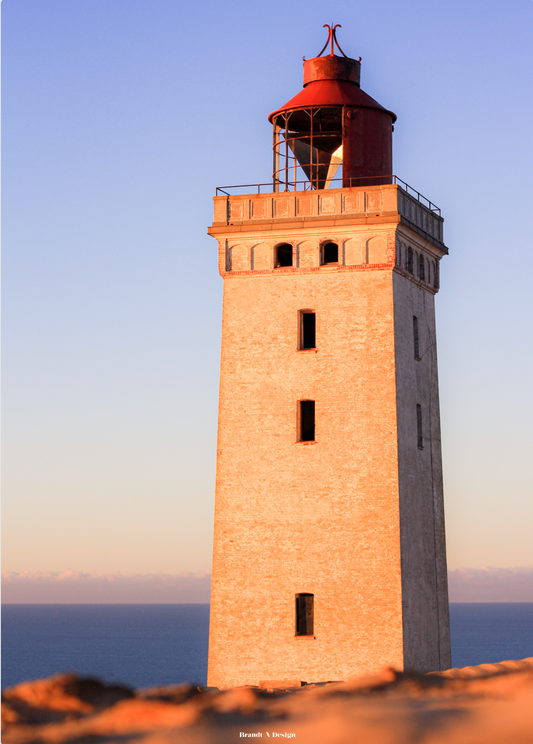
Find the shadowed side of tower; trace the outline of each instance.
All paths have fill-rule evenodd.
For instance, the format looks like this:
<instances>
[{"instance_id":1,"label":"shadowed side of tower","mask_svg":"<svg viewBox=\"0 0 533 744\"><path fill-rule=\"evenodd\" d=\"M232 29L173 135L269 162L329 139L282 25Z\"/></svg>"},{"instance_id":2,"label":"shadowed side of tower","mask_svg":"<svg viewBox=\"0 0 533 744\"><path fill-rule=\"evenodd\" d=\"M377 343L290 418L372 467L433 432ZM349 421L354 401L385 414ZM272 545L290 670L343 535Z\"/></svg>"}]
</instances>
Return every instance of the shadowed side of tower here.
<instances>
[{"instance_id":1,"label":"shadowed side of tower","mask_svg":"<svg viewBox=\"0 0 533 744\"><path fill-rule=\"evenodd\" d=\"M394 116L359 89L359 62L333 54L334 31L330 30L331 54L306 62L304 91L270 117L274 127L274 179L268 193L217 195L211 235L219 242L219 267L224 283L217 473L208 684L223 687L269 681L342 679L390 665L427 671L446 668L450 663L434 306L439 260L445 253L440 212L392 176L391 135ZM333 180L339 168L343 180Z\"/></svg>"}]
</instances>

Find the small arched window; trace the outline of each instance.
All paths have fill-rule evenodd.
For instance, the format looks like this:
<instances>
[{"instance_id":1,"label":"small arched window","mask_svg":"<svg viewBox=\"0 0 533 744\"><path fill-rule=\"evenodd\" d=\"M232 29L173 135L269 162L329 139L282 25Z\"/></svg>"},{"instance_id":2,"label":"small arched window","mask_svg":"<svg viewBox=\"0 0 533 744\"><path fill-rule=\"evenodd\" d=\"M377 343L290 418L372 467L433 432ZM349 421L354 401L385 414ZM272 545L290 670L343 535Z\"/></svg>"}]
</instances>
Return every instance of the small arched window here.
<instances>
[{"instance_id":1,"label":"small arched window","mask_svg":"<svg viewBox=\"0 0 533 744\"><path fill-rule=\"evenodd\" d=\"M422 254L419 256L418 263L418 275L420 280L425 281L425 262L424 257Z\"/></svg>"},{"instance_id":2,"label":"small arched window","mask_svg":"<svg viewBox=\"0 0 533 744\"><path fill-rule=\"evenodd\" d=\"M275 250L275 260L274 264L275 268L289 267L293 267L293 248L291 244L285 243L277 246Z\"/></svg>"},{"instance_id":3,"label":"small arched window","mask_svg":"<svg viewBox=\"0 0 533 744\"><path fill-rule=\"evenodd\" d=\"M413 274L413 251L411 247L409 246L407 250L407 271L412 274Z\"/></svg>"},{"instance_id":4,"label":"small arched window","mask_svg":"<svg viewBox=\"0 0 533 744\"><path fill-rule=\"evenodd\" d=\"M324 265L329 264L334 264L338 263L339 259L339 248L337 244L332 242L327 242L322 245L322 259L321 263Z\"/></svg>"}]
</instances>

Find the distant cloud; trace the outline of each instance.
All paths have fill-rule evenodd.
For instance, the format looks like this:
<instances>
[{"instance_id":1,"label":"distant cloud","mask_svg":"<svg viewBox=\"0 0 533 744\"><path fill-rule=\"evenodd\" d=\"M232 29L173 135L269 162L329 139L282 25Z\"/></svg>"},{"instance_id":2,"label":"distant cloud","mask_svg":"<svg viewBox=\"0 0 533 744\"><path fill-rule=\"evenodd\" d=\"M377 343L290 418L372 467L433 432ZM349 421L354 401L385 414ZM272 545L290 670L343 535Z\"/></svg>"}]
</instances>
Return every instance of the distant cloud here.
<instances>
[{"instance_id":1,"label":"distant cloud","mask_svg":"<svg viewBox=\"0 0 533 744\"><path fill-rule=\"evenodd\" d=\"M533 602L533 566L525 567L503 568L490 567L474 568L459 568L449 572L449 596L451 602Z\"/></svg>"},{"instance_id":2,"label":"distant cloud","mask_svg":"<svg viewBox=\"0 0 533 744\"><path fill-rule=\"evenodd\" d=\"M63 572L48 573L42 572L2 573L2 602L9 603L206 603L210 600L211 575L207 573L155 574L118 574L94 575L71 570ZM533 566L527 567L505 568L486 567L480 568L460 568L449 572L449 593L451 602L533 602Z\"/></svg>"},{"instance_id":3,"label":"distant cloud","mask_svg":"<svg viewBox=\"0 0 533 744\"><path fill-rule=\"evenodd\" d=\"M55 603L59 604L80 603L204 603L210 602L210 591L211 575L207 573L155 574L117 574L95 575L70 570L63 572L47 573L38 571L18 573L14 572L2 573L2 602L11 604L16 603Z\"/></svg>"}]
</instances>

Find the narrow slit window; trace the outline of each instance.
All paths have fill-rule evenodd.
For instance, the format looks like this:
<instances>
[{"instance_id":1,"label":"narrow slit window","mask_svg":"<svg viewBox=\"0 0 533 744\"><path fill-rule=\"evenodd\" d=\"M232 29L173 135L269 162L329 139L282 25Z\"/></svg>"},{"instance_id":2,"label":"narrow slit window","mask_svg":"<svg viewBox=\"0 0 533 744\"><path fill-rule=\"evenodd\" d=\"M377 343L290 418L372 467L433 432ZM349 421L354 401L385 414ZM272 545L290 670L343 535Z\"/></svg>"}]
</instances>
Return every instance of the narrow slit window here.
<instances>
[{"instance_id":1,"label":"narrow slit window","mask_svg":"<svg viewBox=\"0 0 533 744\"><path fill-rule=\"evenodd\" d=\"M420 280L425 281L425 263L424 256L420 254L419 259L419 268L418 266L419 272L418 270Z\"/></svg>"},{"instance_id":2,"label":"narrow slit window","mask_svg":"<svg viewBox=\"0 0 533 744\"><path fill-rule=\"evenodd\" d=\"M275 268L289 267L293 267L293 249L292 245L285 243L278 246L277 245L276 252Z\"/></svg>"},{"instance_id":3,"label":"narrow slit window","mask_svg":"<svg viewBox=\"0 0 533 744\"><path fill-rule=\"evenodd\" d=\"M413 316L413 325L414 347L414 356L415 360L420 361L420 350L419 333L419 329L418 318L415 316Z\"/></svg>"},{"instance_id":4,"label":"narrow slit window","mask_svg":"<svg viewBox=\"0 0 533 744\"><path fill-rule=\"evenodd\" d=\"M423 443L422 424L422 414L421 405L417 404L416 408L417 420L417 431L418 449L423 449L424 447Z\"/></svg>"},{"instance_id":5,"label":"narrow slit window","mask_svg":"<svg viewBox=\"0 0 533 744\"><path fill-rule=\"evenodd\" d=\"M440 266L438 261L437 261L434 268L434 280L433 285L437 290L439 287L439 278Z\"/></svg>"},{"instance_id":6,"label":"narrow slit window","mask_svg":"<svg viewBox=\"0 0 533 744\"><path fill-rule=\"evenodd\" d=\"M338 263L339 257L339 248L337 244L332 242L326 242L322 247L322 264L333 264Z\"/></svg>"},{"instance_id":7,"label":"narrow slit window","mask_svg":"<svg viewBox=\"0 0 533 744\"><path fill-rule=\"evenodd\" d=\"M315 441L315 401L309 400L303 400L299 402L299 441Z\"/></svg>"},{"instance_id":8,"label":"narrow slit window","mask_svg":"<svg viewBox=\"0 0 533 744\"><path fill-rule=\"evenodd\" d=\"M306 349L316 349L316 313L309 311L300 311L300 338L299 349L303 350Z\"/></svg>"},{"instance_id":9,"label":"narrow slit window","mask_svg":"<svg viewBox=\"0 0 533 744\"><path fill-rule=\"evenodd\" d=\"M314 635L314 595L309 593L301 593L296 595L296 625L295 636L310 636Z\"/></svg>"},{"instance_id":10,"label":"narrow slit window","mask_svg":"<svg viewBox=\"0 0 533 744\"><path fill-rule=\"evenodd\" d=\"M413 274L413 251L411 247L408 247L407 252L407 271L412 274Z\"/></svg>"}]
</instances>

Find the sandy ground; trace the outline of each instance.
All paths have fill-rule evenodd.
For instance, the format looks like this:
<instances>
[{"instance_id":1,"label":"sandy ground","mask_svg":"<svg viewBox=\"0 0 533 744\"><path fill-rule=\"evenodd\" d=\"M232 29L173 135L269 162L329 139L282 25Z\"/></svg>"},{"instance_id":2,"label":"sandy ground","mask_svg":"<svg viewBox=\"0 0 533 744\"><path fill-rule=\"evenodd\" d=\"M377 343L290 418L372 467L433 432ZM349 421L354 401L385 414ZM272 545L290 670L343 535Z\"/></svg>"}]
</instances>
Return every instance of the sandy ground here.
<instances>
[{"instance_id":1,"label":"sandy ground","mask_svg":"<svg viewBox=\"0 0 533 744\"><path fill-rule=\"evenodd\" d=\"M225 691L182 685L136 691L70 675L63 675L21 684L4 692L2 707L3 743L8 744L98 744L102 742L133 742L145 744L221 744L260 740L295 741L304 744L493 744L533 744L533 658L424 675L396 672L390 668L373 677L360 677L341 683L326 683L286 689L233 688Z\"/></svg>"}]
</instances>

